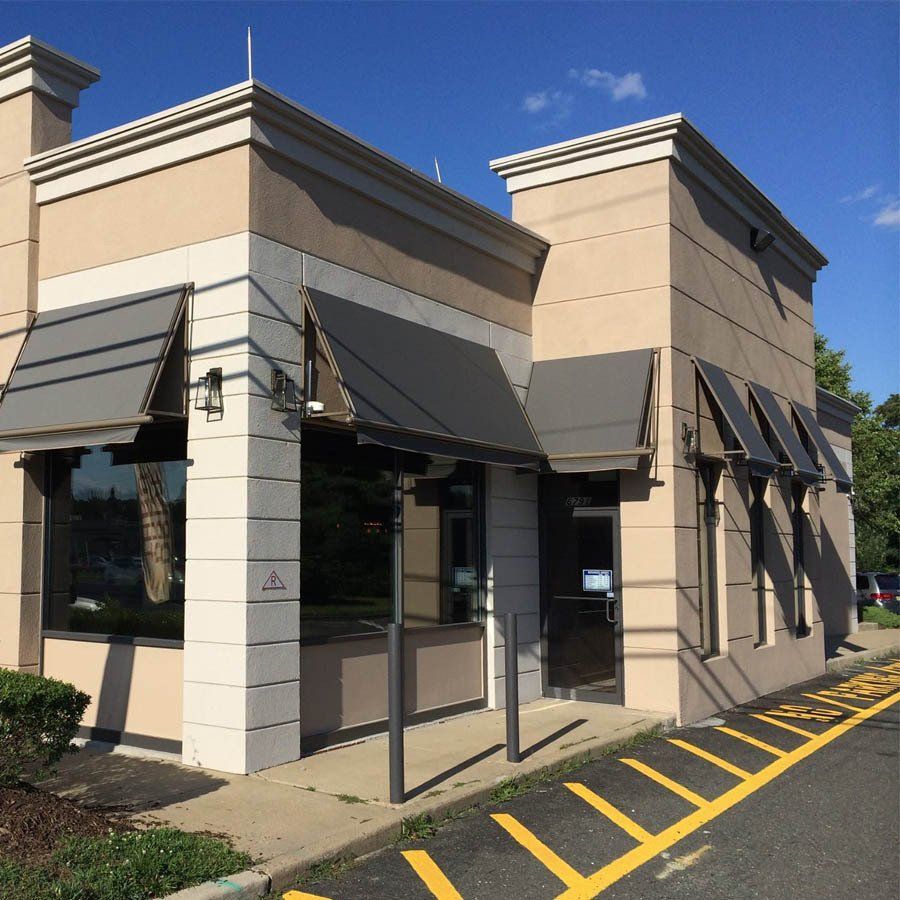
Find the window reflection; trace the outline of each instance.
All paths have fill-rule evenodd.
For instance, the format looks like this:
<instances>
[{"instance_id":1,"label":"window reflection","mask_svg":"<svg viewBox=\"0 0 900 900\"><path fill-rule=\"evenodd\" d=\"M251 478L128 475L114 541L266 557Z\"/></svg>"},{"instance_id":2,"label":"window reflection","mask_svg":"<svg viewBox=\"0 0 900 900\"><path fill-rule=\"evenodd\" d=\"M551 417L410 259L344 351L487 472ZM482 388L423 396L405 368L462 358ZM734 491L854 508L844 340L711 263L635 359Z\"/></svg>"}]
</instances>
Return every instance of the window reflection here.
<instances>
[{"instance_id":1,"label":"window reflection","mask_svg":"<svg viewBox=\"0 0 900 900\"><path fill-rule=\"evenodd\" d=\"M391 619L391 566L392 546L393 452L382 448L357 446L355 438L309 427L304 429L302 459L301 568L301 632L305 641L357 634L384 632ZM403 490L403 580L405 625L410 628L479 620L480 614L479 466L450 459L404 456Z\"/></svg>"},{"instance_id":2,"label":"window reflection","mask_svg":"<svg viewBox=\"0 0 900 900\"><path fill-rule=\"evenodd\" d=\"M49 627L54 630L175 639L183 639L186 461L159 458L150 447L137 444L111 452L96 448L58 453L53 457L50 550L51 561Z\"/></svg>"}]
</instances>

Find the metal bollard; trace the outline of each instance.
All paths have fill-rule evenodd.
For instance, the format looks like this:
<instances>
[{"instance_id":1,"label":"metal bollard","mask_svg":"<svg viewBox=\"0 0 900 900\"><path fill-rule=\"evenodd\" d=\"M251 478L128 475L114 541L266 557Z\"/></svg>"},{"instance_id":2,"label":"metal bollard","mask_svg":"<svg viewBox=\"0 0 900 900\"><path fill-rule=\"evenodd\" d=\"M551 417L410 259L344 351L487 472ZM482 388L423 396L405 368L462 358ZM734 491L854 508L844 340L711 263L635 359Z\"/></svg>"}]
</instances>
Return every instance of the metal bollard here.
<instances>
[{"instance_id":1,"label":"metal bollard","mask_svg":"<svg viewBox=\"0 0 900 900\"><path fill-rule=\"evenodd\" d=\"M521 762L519 732L518 668L517 615L513 613L507 613L505 617L505 669L507 760L516 763Z\"/></svg>"},{"instance_id":2,"label":"metal bollard","mask_svg":"<svg viewBox=\"0 0 900 900\"><path fill-rule=\"evenodd\" d=\"M389 767L390 803L401 804L405 802L404 749L404 731L403 727L404 709L403 686L403 625L392 623L387 626L388 634L389 728Z\"/></svg>"}]
</instances>

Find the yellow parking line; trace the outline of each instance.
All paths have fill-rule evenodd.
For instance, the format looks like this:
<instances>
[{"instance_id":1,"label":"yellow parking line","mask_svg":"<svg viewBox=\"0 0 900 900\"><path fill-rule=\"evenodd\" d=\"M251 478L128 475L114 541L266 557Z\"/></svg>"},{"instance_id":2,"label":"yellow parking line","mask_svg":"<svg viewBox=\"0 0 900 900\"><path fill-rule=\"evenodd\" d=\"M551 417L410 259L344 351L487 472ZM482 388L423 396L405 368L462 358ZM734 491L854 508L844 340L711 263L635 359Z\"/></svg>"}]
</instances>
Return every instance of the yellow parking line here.
<instances>
[{"instance_id":1,"label":"yellow parking line","mask_svg":"<svg viewBox=\"0 0 900 900\"><path fill-rule=\"evenodd\" d=\"M751 714L754 718L790 731L795 733L808 739L815 737L813 733L775 718L770 717L763 714Z\"/></svg>"},{"instance_id":2,"label":"yellow parking line","mask_svg":"<svg viewBox=\"0 0 900 900\"><path fill-rule=\"evenodd\" d=\"M637 760L631 759L621 759L620 761L680 796L684 799L698 807L703 807L709 802L699 795Z\"/></svg>"},{"instance_id":3,"label":"yellow parking line","mask_svg":"<svg viewBox=\"0 0 900 900\"><path fill-rule=\"evenodd\" d=\"M329 898L296 890L291 890L282 895L283 900L331 900Z\"/></svg>"},{"instance_id":4,"label":"yellow parking line","mask_svg":"<svg viewBox=\"0 0 900 900\"><path fill-rule=\"evenodd\" d=\"M591 900L608 887L733 807L792 767L861 723L881 712L900 700L900 691L845 719L772 763L707 804L658 834L649 841L638 846L586 878L583 883L560 894L556 900Z\"/></svg>"},{"instance_id":5,"label":"yellow parking line","mask_svg":"<svg viewBox=\"0 0 900 900\"><path fill-rule=\"evenodd\" d=\"M622 812L584 785L579 783L565 783L566 787L616 824L638 842L644 842L651 839L652 835Z\"/></svg>"},{"instance_id":6,"label":"yellow parking line","mask_svg":"<svg viewBox=\"0 0 900 900\"><path fill-rule=\"evenodd\" d=\"M863 708L861 707L855 706L848 704L826 697L822 697L816 694L804 693L802 696L815 700L828 703L849 710L856 712Z\"/></svg>"},{"instance_id":7,"label":"yellow parking line","mask_svg":"<svg viewBox=\"0 0 900 900\"><path fill-rule=\"evenodd\" d=\"M767 752L777 757L783 757L787 755L787 751L782 750L755 738L725 726L715 726L716 730L729 735Z\"/></svg>"},{"instance_id":8,"label":"yellow parking line","mask_svg":"<svg viewBox=\"0 0 900 900\"><path fill-rule=\"evenodd\" d=\"M402 851L402 855L413 869L421 880L437 900L462 900L461 896L427 852L423 850Z\"/></svg>"},{"instance_id":9,"label":"yellow parking line","mask_svg":"<svg viewBox=\"0 0 900 900\"><path fill-rule=\"evenodd\" d=\"M584 877L532 834L528 829L512 816L507 814L492 814L492 818L502 827L522 846L528 851L570 889L581 886L584 881Z\"/></svg>"},{"instance_id":10,"label":"yellow parking line","mask_svg":"<svg viewBox=\"0 0 900 900\"><path fill-rule=\"evenodd\" d=\"M685 741L678 739L668 739L668 742L709 762L737 777L743 779L749 778L751 773L711 753Z\"/></svg>"}]
</instances>

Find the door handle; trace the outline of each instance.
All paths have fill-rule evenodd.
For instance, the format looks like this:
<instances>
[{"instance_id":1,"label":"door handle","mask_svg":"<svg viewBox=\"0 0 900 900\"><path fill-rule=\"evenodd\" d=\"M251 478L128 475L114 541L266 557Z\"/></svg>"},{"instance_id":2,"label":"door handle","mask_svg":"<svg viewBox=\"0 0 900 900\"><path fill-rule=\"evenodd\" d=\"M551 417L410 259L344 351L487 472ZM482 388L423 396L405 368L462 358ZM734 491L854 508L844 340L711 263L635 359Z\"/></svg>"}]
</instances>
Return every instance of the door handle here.
<instances>
[{"instance_id":1,"label":"door handle","mask_svg":"<svg viewBox=\"0 0 900 900\"><path fill-rule=\"evenodd\" d=\"M612 615L612 611L614 611L617 601L616 599L606 599L606 617L608 622L612 624L617 624L618 620Z\"/></svg>"}]
</instances>

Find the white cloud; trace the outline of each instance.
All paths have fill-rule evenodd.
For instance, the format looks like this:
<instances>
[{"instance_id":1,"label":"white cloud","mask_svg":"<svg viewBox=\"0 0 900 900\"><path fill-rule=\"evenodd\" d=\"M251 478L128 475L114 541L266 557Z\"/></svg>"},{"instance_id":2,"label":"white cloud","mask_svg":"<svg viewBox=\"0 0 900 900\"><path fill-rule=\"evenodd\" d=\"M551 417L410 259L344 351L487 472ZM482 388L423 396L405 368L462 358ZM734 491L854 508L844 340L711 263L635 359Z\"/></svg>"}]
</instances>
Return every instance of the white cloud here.
<instances>
[{"instance_id":1,"label":"white cloud","mask_svg":"<svg viewBox=\"0 0 900 900\"><path fill-rule=\"evenodd\" d=\"M592 68L587 69L569 69L569 76L589 88L603 89L615 102L630 98L642 100L647 97L647 91L643 81L642 74L638 72L630 72L618 77L610 72Z\"/></svg>"},{"instance_id":2,"label":"white cloud","mask_svg":"<svg viewBox=\"0 0 900 900\"><path fill-rule=\"evenodd\" d=\"M554 91L544 90L529 94L524 97L521 106L522 110L533 115L544 113L551 114L553 121L560 121L570 114L574 100L573 95L558 90Z\"/></svg>"},{"instance_id":3,"label":"white cloud","mask_svg":"<svg viewBox=\"0 0 900 900\"><path fill-rule=\"evenodd\" d=\"M900 200L894 200L886 203L877 213L873 221L875 226L890 228L900 228Z\"/></svg>"},{"instance_id":4,"label":"white cloud","mask_svg":"<svg viewBox=\"0 0 900 900\"><path fill-rule=\"evenodd\" d=\"M853 204L871 199L878 193L881 185L870 185L854 193L845 196L840 199L840 203L845 204Z\"/></svg>"}]
</instances>

